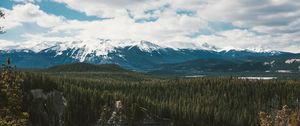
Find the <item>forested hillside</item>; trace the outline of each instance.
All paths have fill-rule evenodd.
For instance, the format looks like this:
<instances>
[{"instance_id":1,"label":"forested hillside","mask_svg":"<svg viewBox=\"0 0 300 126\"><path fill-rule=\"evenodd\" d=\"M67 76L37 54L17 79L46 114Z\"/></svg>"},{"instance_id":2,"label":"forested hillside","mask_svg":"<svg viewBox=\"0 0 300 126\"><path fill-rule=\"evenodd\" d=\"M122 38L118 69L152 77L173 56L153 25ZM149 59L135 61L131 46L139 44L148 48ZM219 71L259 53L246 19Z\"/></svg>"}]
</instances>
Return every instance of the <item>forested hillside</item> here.
<instances>
[{"instance_id":1,"label":"forested hillside","mask_svg":"<svg viewBox=\"0 0 300 126\"><path fill-rule=\"evenodd\" d=\"M129 70L127 70L117 65L113 64L102 64L98 65L86 63L74 63L70 64L67 64L55 66L49 68L44 71L53 72L129 72Z\"/></svg>"},{"instance_id":2,"label":"forested hillside","mask_svg":"<svg viewBox=\"0 0 300 126\"><path fill-rule=\"evenodd\" d=\"M291 80L270 80L266 81L258 80L240 80L236 78L194 78L190 79L184 78L171 79L150 77L143 75L138 76L127 74L120 77L106 75L105 73L82 73L78 74L74 73L61 73L57 75L51 74L26 74L24 81L27 90L32 89L43 89L46 91L57 90L63 92L67 102L68 101L64 115L65 126L76 126L101 124L105 124L142 125L152 124L161 125L176 125L180 126L184 125L195 126L209 125L214 126L227 125L231 126L252 125L258 125L259 121L258 114L260 111L271 112L279 108L285 104L295 109L299 107L300 87L300 82ZM116 111L114 105L116 103L122 102L122 107ZM114 117L120 117L110 123L113 111L117 113Z\"/></svg>"},{"instance_id":3,"label":"forested hillside","mask_svg":"<svg viewBox=\"0 0 300 126\"><path fill-rule=\"evenodd\" d=\"M156 70L151 71L151 73L158 74L202 74L206 72L244 72L242 73L249 72L259 72L263 74L267 72L288 73L300 73L300 54L280 54L282 55L266 56L257 57L249 56L244 57L224 58L207 58L188 61L178 63L168 64L160 64Z\"/></svg>"}]
</instances>

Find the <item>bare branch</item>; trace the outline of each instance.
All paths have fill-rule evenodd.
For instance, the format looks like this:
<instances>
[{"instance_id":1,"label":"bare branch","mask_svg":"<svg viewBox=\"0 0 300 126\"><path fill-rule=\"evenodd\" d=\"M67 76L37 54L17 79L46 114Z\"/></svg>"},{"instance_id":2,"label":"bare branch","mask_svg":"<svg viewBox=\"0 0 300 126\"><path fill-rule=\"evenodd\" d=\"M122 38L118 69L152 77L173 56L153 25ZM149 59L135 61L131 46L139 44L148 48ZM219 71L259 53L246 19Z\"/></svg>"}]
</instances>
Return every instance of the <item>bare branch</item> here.
<instances>
[{"instance_id":1,"label":"bare branch","mask_svg":"<svg viewBox=\"0 0 300 126\"><path fill-rule=\"evenodd\" d=\"M5 14L1 9L0 11L0 19L3 18L4 20L5 16L4 18ZM1 34L5 33L4 28L3 26L0 26L0 34Z\"/></svg>"}]
</instances>

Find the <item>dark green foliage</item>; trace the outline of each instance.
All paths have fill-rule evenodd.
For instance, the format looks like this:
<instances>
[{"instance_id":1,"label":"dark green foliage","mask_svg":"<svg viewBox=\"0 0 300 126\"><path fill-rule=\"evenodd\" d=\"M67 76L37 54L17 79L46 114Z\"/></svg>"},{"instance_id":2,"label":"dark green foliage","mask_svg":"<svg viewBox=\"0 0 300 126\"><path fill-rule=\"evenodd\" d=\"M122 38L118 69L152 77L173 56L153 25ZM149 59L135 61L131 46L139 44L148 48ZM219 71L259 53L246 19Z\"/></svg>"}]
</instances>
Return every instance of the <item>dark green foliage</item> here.
<instances>
[{"instance_id":1,"label":"dark green foliage","mask_svg":"<svg viewBox=\"0 0 300 126\"><path fill-rule=\"evenodd\" d=\"M287 63L285 62L291 59L300 59L300 54L282 54L280 55L269 56L259 57L248 57L220 58L215 58L201 59L182 62L178 63L166 64L161 64L157 69L150 71L150 73L157 74L193 74L202 74L206 72L259 72L263 74L267 71L272 72L278 72L278 70L286 70L292 72L299 73L300 71L299 66L300 68L300 62Z\"/></svg>"},{"instance_id":2,"label":"dark green foliage","mask_svg":"<svg viewBox=\"0 0 300 126\"><path fill-rule=\"evenodd\" d=\"M271 80L267 81L249 80L240 80L233 78L194 78L190 79L182 78L165 79L157 78L148 78L145 76L139 76L139 79L125 75L115 80L116 76L105 77L105 73L95 75L95 73L80 73L82 79L74 73L65 73L63 77L62 75L46 74L50 77L43 76L45 75L28 74L25 80L28 89L31 88L58 89L64 93L68 102L65 117L66 125L71 126L92 125L102 116L107 119L108 114L102 114L105 107L110 106L117 100L123 101L125 118L124 119L129 125L140 125L148 114L156 121L161 122L167 121L179 126L186 125L190 126L203 125L228 125L232 126L249 125L259 125L259 120L257 115L259 111L271 112L273 109L277 109L281 106L285 104L293 108L300 104L296 102L300 97L300 82L288 80Z\"/></svg>"},{"instance_id":3,"label":"dark green foliage","mask_svg":"<svg viewBox=\"0 0 300 126\"><path fill-rule=\"evenodd\" d=\"M20 73L16 71L16 66L12 65L11 66L10 59L8 59L6 63L2 65L2 69L0 72L0 126L14 126L25 125L27 121L27 113L23 112L22 113L23 98L23 94L22 85L23 81L22 77Z\"/></svg>"},{"instance_id":4,"label":"dark green foliage","mask_svg":"<svg viewBox=\"0 0 300 126\"><path fill-rule=\"evenodd\" d=\"M74 63L70 64L60 65L48 68L46 71L53 72L129 72L128 70L124 69L117 65L113 64L104 64L98 65L86 63Z\"/></svg>"},{"instance_id":5,"label":"dark green foliage","mask_svg":"<svg viewBox=\"0 0 300 126\"><path fill-rule=\"evenodd\" d=\"M273 110L275 111L271 113L273 114L269 114L264 112L260 112L258 113L260 122L260 126L299 126L300 124L300 113L299 106L294 110L290 109L287 105L283 105L281 109L277 110Z\"/></svg>"}]
</instances>

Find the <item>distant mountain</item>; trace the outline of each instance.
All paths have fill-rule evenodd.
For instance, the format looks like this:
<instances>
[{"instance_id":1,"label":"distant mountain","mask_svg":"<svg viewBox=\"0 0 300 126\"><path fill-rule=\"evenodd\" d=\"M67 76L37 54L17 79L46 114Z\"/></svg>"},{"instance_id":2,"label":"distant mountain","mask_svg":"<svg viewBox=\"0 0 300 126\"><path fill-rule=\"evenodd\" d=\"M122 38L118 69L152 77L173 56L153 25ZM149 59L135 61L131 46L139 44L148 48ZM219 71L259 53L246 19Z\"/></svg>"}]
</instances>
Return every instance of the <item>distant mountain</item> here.
<instances>
[{"instance_id":1,"label":"distant mountain","mask_svg":"<svg viewBox=\"0 0 300 126\"><path fill-rule=\"evenodd\" d=\"M237 72L254 71L258 71L263 72L270 69L270 67L266 65L263 64L263 62L249 61L245 60L233 59L198 59L200 60L187 61L187 62L172 64L167 64L161 65L161 66L160 70L154 71L151 73L166 73L164 74L175 73L180 74L187 73L191 73L198 74L206 72Z\"/></svg>"},{"instance_id":2,"label":"distant mountain","mask_svg":"<svg viewBox=\"0 0 300 126\"><path fill-rule=\"evenodd\" d=\"M66 64L54 66L46 69L45 71L52 72L129 72L129 70L124 69L121 67L117 65L113 64L102 64L98 65L86 63L72 63L70 64Z\"/></svg>"},{"instance_id":3,"label":"distant mountain","mask_svg":"<svg viewBox=\"0 0 300 126\"><path fill-rule=\"evenodd\" d=\"M151 71L151 73L158 74L201 74L207 72L270 72L285 73L300 72L300 54L281 54L281 55L254 57L252 57L227 58L211 59L201 59L171 64L164 64L160 65L159 69L154 71Z\"/></svg>"},{"instance_id":4,"label":"distant mountain","mask_svg":"<svg viewBox=\"0 0 300 126\"><path fill-rule=\"evenodd\" d=\"M96 41L84 41L62 42L44 42L25 46L20 45L10 49L3 47L3 49L0 48L0 62L4 62L6 57L11 57L13 63L22 68L45 68L57 65L82 62L94 64L116 64L128 69L140 71L151 71L165 69L162 64L178 64L196 61L202 61L206 63L217 62L225 63L228 62L234 62L233 65L241 63L245 59L251 59L256 62L255 59L267 59L283 56L282 60L286 60L289 58L298 58L291 53L277 51L251 50L246 49L244 50L223 50L217 47L205 43L195 48L174 48L162 46L146 41L134 41L130 40L114 41L107 39L100 39ZM262 62L272 62L270 61L259 61Z\"/></svg>"}]
</instances>

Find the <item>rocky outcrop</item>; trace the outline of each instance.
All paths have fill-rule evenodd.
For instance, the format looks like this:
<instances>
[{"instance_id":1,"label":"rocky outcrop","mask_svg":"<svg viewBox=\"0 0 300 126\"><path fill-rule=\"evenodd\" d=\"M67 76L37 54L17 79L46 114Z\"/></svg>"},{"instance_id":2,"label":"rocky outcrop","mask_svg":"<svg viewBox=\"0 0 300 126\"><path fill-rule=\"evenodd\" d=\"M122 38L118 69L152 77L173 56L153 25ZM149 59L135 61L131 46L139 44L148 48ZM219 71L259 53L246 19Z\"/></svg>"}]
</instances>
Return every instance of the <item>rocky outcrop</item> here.
<instances>
[{"instance_id":1,"label":"rocky outcrop","mask_svg":"<svg viewBox=\"0 0 300 126\"><path fill-rule=\"evenodd\" d=\"M165 119L161 118L156 115L153 114L145 108L138 106L140 105L134 104L129 104L125 106L123 102L120 100L113 102L115 103L110 105L112 106L106 105L104 106L102 111L101 112L100 117L94 126L169 126L171 125L171 121L169 119Z\"/></svg>"},{"instance_id":2,"label":"rocky outcrop","mask_svg":"<svg viewBox=\"0 0 300 126\"><path fill-rule=\"evenodd\" d=\"M62 126L64 125L64 121L63 117L65 108L67 106L67 102L62 93L56 90L45 93L42 89L33 89L35 90L30 90L29 94L28 92L27 100L29 104L28 108L29 110L29 116L30 114L29 121L35 126Z\"/></svg>"}]
</instances>

